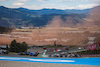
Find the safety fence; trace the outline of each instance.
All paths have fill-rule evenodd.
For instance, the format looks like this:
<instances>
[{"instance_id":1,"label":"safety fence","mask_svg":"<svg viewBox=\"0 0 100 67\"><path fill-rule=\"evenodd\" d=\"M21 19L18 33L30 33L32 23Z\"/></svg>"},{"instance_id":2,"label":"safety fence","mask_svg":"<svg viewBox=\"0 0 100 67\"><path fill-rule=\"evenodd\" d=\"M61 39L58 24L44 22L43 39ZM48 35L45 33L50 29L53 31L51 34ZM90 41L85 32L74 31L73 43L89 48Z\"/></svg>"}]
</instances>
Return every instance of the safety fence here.
<instances>
[{"instance_id":1,"label":"safety fence","mask_svg":"<svg viewBox=\"0 0 100 67\"><path fill-rule=\"evenodd\" d=\"M81 57L100 57L100 54L94 54L88 55L90 54L86 55L81 55Z\"/></svg>"}]
</instances>

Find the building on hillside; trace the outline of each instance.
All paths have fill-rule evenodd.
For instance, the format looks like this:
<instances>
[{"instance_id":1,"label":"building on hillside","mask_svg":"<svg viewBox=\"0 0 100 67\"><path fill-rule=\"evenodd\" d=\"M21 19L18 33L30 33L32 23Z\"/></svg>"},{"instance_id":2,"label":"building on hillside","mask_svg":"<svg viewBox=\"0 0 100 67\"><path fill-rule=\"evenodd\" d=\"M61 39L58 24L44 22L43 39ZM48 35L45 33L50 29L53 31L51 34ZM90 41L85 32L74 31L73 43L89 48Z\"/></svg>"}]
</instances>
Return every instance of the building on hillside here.
<instances>
[{"instance_id":1,"label":"building on hillside","mask_svg":"<svg viewBox=\"0 0 100 67\"><path fill-rule=\"evenodd\" d=\"M9 53L8 46L9 45L0 45L0 54L8 54Z\"/></svg>"}]
</instances>

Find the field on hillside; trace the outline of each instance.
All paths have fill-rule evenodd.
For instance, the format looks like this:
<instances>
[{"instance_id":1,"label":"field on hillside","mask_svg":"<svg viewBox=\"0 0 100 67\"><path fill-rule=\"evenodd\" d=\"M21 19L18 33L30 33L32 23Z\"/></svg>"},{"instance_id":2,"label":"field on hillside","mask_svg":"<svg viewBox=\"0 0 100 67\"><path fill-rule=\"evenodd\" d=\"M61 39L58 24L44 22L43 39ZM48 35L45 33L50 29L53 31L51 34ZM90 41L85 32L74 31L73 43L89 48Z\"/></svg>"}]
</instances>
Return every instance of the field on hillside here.
<instances>
[{"instance_id":1,"label":"field on hillside","mask_svg":"<svg viewBox=\"0 0 100 67\"><path fill-rule=\"evenodd\" d=\"M100 37L100 33L99 28L97 29L93 28L95 29L89 30L91 28L76 28L64 27L60 27L56 28L58 27L54 27L38 28L39 27L32 29L16 29L12 31L12 32L8 34L4 34L3 36L3 33L0 37L0 43L3 44L10 44L11 41L15 39L17 42L25 42L29 44L30 45L53 45L54 43L55 42L57 43L55 44L62 45L80 45L87 44L89 40L88 41L88 37Z\"/></svg>"}]
</instances>

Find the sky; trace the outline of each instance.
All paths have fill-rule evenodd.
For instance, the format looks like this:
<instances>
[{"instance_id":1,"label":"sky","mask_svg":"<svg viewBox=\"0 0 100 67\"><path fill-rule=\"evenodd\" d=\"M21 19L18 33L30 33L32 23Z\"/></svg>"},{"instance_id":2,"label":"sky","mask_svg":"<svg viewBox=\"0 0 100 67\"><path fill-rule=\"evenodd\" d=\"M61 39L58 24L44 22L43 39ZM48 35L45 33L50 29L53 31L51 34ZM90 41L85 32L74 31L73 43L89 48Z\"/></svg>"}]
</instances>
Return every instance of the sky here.
<instances>
[{"instance_id":1,"label":"sky","mask_svg":"<svg viewBox=\"0 0 100 67\"><path fill-rule=\"evenodd\" d=\"M23 7L24 8L37 10L46 8L53 9L59 9L63 10L68 9L80 9L80 10L92 8L96 6L100 5L100 0L0 0L0 6L3 6L11 8L16 8Z\"/></svg>"}]
</instances>

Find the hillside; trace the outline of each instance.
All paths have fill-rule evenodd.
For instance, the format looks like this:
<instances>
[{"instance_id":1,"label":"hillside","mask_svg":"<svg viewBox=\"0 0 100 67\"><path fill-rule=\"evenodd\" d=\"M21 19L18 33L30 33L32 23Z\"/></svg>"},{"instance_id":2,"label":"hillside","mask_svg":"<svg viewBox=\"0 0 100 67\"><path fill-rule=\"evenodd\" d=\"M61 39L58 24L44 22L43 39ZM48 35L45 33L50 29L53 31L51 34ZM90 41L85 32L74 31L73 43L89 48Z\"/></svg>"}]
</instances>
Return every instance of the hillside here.
<instances>
[{"instance_id":1,"label":"hillside","mask_svg":"<svg viewBox=\"0 0 100 67\"><path fill-rule=\"evenodd\" d=\"M51 9L47 9L35 10L31 10L23 8L15 8L17 9L13 8L9 8L2 6L0 6L0 26L11 27L15 27L20 28L22 26L36 26L34 27L44 26L56 16L60 16L63 21L65 21L67 17L72 17L73 19L73 23L76 24L82 21L82 19L86 17L86 14L88 14L90 9L84 10L65 10Z\"/></svg>"}]
</instances>

